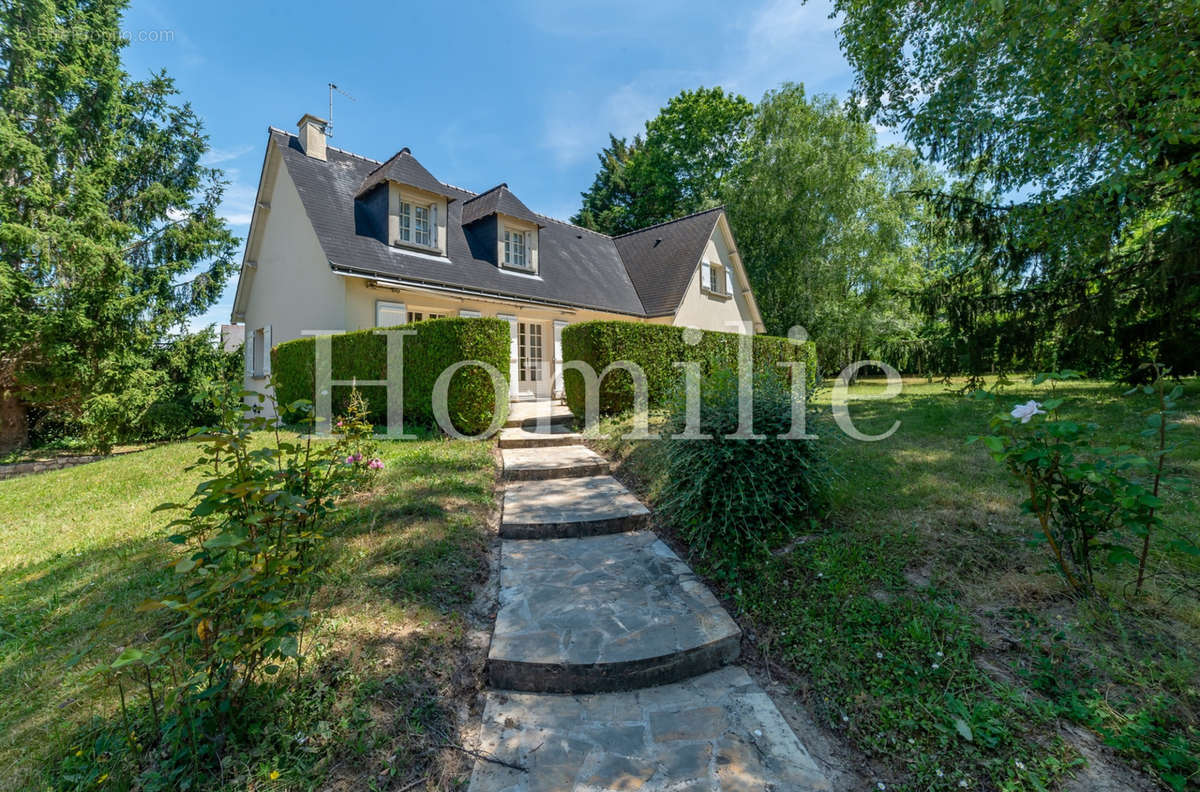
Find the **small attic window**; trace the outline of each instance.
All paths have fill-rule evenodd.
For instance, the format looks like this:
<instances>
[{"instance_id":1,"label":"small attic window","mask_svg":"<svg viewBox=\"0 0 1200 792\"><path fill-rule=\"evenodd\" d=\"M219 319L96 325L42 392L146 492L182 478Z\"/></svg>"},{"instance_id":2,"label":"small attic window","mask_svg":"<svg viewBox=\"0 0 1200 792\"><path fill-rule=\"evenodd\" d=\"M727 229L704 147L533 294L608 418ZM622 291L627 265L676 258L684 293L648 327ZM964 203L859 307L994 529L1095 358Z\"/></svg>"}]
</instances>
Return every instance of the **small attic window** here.
<instances>
[{"instance_id":1,"label":"small attic window","mask_svg":"<svg viewBox=\"0 0 1200 792\"><path fill-rule=\"evenodd\" d=\"M408 201L400 200L398 215L399 220L398 241L432 248L438 248L438 237L437 204L414 204Z\"/></svg>"},{"instance_id":2,"label":"small attic window","mask_svg":"<svg viewBox=\"0 0 1200 792\"><path fill-rule=\"evenodd\" d=\"M527 250L527 234L530 232L506 229L504 233L504 265L510 267L527 270L532 269L528 261Z\"/></svg>"}]
</instances>

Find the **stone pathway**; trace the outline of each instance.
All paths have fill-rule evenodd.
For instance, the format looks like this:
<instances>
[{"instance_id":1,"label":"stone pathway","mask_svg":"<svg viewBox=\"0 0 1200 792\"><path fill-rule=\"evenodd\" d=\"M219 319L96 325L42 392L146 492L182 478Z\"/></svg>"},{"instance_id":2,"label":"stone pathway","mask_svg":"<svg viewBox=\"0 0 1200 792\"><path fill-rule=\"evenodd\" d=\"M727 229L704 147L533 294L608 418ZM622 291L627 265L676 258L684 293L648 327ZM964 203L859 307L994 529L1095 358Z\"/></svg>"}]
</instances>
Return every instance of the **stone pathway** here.
<instances>
[{"instance_id":1,"label":"stone pathway","mask_svg":"<svg viewBox=\"0 0 1200 792\"><path fill-rule=\"evenodd\" d=\"M809 792L831 788L771 701L741 668L730 666L739 654L741 633L736 624L685 563L646 528L650 511L608 473L608 462L581 445L561 407L547 415L544 405L516 405L499 440L506 482L501 523L500 604L487 660L488 685L479 750L489 757L476 762L468 792L676 792L680 790ZM534 411L545 413L539 427Z\"/></svg>"}]
</instances>

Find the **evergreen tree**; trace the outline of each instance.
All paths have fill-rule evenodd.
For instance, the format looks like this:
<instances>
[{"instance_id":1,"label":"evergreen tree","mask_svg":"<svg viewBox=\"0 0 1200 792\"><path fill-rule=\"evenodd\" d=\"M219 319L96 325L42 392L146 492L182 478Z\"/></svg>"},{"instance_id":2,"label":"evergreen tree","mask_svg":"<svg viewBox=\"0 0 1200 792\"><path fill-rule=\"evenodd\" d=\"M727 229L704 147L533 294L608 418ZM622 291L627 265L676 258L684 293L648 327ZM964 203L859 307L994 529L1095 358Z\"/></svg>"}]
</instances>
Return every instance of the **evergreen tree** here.
<instances>
[{"instance_id":1,"label":"evergreen tree","mask_svg":"<svg viewBox=\"0 0 1200 792\"><path fill-rule=\"evenodd\" d=\"M234 267L237 242L217 213L224 185L221 173L201 164L208 145L200 120L187 103L179 103L173 81L162 72L136 82L122 69L120 23L126 0L6 0L0 3L0 391L79 421L97 445L103 446L134 426L164 383L149 364L156 341L214 304Z\"/></svg>"}]
</instances>

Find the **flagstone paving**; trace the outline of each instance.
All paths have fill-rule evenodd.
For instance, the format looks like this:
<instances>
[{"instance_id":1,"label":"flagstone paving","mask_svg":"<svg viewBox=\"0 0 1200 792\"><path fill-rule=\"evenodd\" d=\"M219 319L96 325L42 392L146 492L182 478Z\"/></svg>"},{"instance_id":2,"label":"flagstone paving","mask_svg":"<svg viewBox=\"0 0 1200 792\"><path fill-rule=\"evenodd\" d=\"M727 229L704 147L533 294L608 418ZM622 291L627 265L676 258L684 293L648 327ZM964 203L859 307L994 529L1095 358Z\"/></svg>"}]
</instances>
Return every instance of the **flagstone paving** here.
<instances>
[{"instance_id":1,"label":"flagstone paving","mask_svg":"<svg viewBox=\"0 0 1200 792\"><path fill-rule=\"evenodd\" d=\"M675 792L689 789L723 792L813 792L832 789L764 691L741 668L730 666L740 651L740 630L708 589L667 546L648 530L650 511L608 472L608 463L583 446L558 407L527 403L511 405L510 425L499 438L505 478L501 523L500 603L486 665L490 684L469 792ZM540 426L527 420L538 413L552 418Z\"/></svg>"},{"instance_id":2,"label":"flagstone paving","mask_svg":"<svg viewBox=\"0 0 1200 792\"><path fill-rule=\"evenodd\" d=\"M504 539L534 539L605 534L640 529L648 523L649 511L630 491L609 474L574 478L511 482L504 489L500 534Z\"/></svg>"},{"instance_id":3,"label":"flagstone paving","mask_svg":"<svg viewBox=\"0 0 1200 792\"><path fill-rule=\"evenodd\" d=\"M582 436L574 431L571 427L560 423L555 423L548 426L548 431L534 427L526 428L525 425L500 429L498 444L501 449L530 448L541 448L559 446L579 445L582 441Z\"/></svg>"},{"instance_id":4,"label":"flagstone paving","mask_svg":"<svg viewBox=\"0 0 1200 792\"><path fill-rule=\"evenodd\" d=\"M706 790L725 792L818 792L832 789L764 691L739 667L728 667L683 682L629 692L582 695L564 695L494 691L487 693L480 750L522 770L482 760L475 764L469 792L560 792Z\"/></svg>"},{"instance_id":5,"label":"flagstone paving","mask_svg":"<svg viewBox=\"0 0 1200 792\"><path fill-rule=\"evenodd\" d=\"M581 477L607 474L610 470L610 464L605 458L583 446L571 445L566 446L542 448L502 449L503 475L506 480L528 480Z\"/></svg>"},{"instance_id":6,"label":"flagstone paving","mask_svg":"<svg viewBox=\"0 0 1200 792\"><path fill-rule=\"evenodd\" d=\"M489 680L494 687L530 691L591 692L630 689L678 681L723 666L738 657L741 631L713 596L684 563L650 531L596 537L503 543L501 567L501 602L488 659Z\"/></svg>"}]
</instances>

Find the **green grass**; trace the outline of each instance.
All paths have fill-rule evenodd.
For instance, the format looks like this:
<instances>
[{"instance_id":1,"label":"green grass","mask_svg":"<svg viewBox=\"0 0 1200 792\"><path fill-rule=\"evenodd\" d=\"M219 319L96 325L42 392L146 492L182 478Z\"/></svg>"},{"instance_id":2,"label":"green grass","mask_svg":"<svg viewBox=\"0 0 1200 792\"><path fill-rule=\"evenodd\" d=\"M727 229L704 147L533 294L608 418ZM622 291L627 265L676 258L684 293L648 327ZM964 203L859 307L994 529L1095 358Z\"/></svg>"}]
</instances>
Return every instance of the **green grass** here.
<instances>
[{"instance_id":1,"label":"green grass","mask_svg":"<svg viewBox=\"0 0 1200 792\"><path fill-rule=\"evenodd\" d=\"M714 581L753 628L761 656L796 673L806 705L889 775L879 777L889 789L932 790L984 789L1051 790L1073 774L1079 755L1057 728L1061 718L1090 729L1128 763L1176 789L1200 789L1200 595L1197 559L1158 542L1151 561L1151 584L1145 597L1132 598L1128 566L1101 575L1098 597L1077 601L1053 572L1042 549L1027 542L1035 527L1018 506L1025 496L981 447L965 444L969 435L986 433L990 411L1048 394L1025 379L1003 389L996 406L968 399L940 384L909 381L896 399L851 402L850 413L861 432L883 433L898 419L901 427L888 439L871 443L848 440L826 420L819 429L837 471L831 516L821 528L738 570L733 579L723 570ZM1122 397L1125 387L1107 382L1078 382L1057 390L1071 400L1065 414L1100 424L1105 441L1149 449L1140 432L1148 397ZM623 460L622 470L652 502L662 485L662 456L650 445L618 440L624 418L608 424L600 449ZM1168 459L1169 472L1200 486L1200 381L1190 380L1180 406L1185 412L1178 437L1192 442ZM1161 515L1172 530L1200 540L1200 517L1195 486L1189 494L1170 494ZM864 381L850 390L853 397L879 395L883 384ZM692 557L698 571L713 572L712 559ZM827 411L831 391L824 390L815 401Z\"/></svg>"},{"instance_id":2,"label":"green grass","mask_svg":"<svg viewBox=\"0 0 1200 792\"><path fill-rule=\"evenodd\" d=\"M380 444L387 466L370 491L350 496L333 518L336 537L328 560L331 582L318 594L317 650L298 689L283 694L280 723L263 723L254 745L236 746L225 778L214 779L213 788L244 789L366 788L380 778L428 778L429 788L439 788L464 772L463 759L440 747L431 734L453 729L449 711L456 688L473 684L473 673L464 673L465 610L475 585L486 572L486 514L492 503L494 468L488 445L427 440ZM85 677L88 669L126 646L150 638L162 624L132 609L170 581L166 566L174 548L163 540L169 515L150 513L159 502L187 499L201 475L183 469L197 454L189 443L174 443L84 466L0 482L0 699L0 774L6 789L44 789L61 784L60 768L81 753L92 759L91 742L110 728L118 696ZM122 789L122 768L114 767L106 786Z\"/></svg>"}]
</instances>

